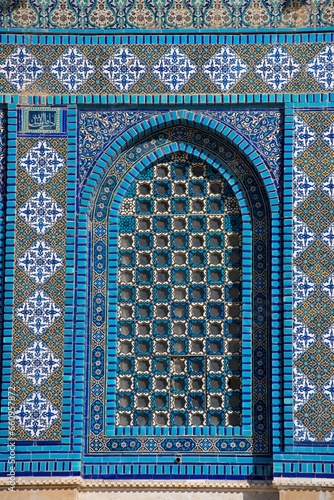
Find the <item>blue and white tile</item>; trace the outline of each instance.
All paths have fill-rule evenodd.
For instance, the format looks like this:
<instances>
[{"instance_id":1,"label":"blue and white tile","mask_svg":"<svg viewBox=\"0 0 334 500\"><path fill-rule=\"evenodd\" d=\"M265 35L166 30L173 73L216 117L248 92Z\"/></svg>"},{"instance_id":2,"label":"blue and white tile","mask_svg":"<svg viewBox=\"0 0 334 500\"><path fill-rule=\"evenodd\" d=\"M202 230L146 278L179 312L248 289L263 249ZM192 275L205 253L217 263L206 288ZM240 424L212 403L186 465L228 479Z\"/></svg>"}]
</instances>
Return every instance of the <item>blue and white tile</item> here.
<instances>
[{"instance_id":1,"label":"blue and white tile","mask_svg":"<svg viewBox=\"0 0 334 500\"><path fill-rule=\"evenodd\" d=\"M294 419L294 432L293 436L295 441L305 442L306 441L316 441L315 437L310 433L308 429L304 426L296 419Z\"/></svg>"},{"instance_id":2,"label":"blue and white tile","mask_svg":"<svg viewBox=\"0 0 334 500\"><path fill-rule=\"evenodd\" d=\"M43 235L57 223L64 215L64 211L46 191L39 191L26 202L18 211L21 218L40 235Z\"/></svg>"},{"instance_id":3,"label":"blue and white tile","mask_svg":"<svg viewBox=\"0 0 334 500\"><path fill-rule=\"evenodd\" d=\"M16 419L23 429L33 437L38 438L57 421L60 416L60 413L44 395L39 392L33 392L18 408L15 412Z\"/></svg>"},{"instance_id":4,"label":"blue and white tile","mask_svg":"<svg viewBox=\"0 0 334 500\"><path fill-rule=\"evenodd\" d=\"M47 141L41 139L37 144L32 147L18 162L21 168L23 168L38 184L44 185L65 166L65 160L56 152L54 148L49 145Z\"/></svg>"},{"instance_id":5,"label":"blue and white tile","mask_svg":"<svg viewBox=\"0 0 334 500\"><path fill-rule=\"evenodd\" d=\"M323 191L327 193L330 197L334 198L334 176L332 175L326 179L322 184L321 187Z\"/></svg>"},{"instance_id":6,"label":"blue and white tile","mask_svg":"<svg viewBox=\"0 0 334 500\"><path fill-rule=\"evenodd\" d=\"M202 72L206 75L224 92L229 91L237 81L241 79L248 71L248 66L236 53L227 46L223 46L219 50L208 62L203 65Z\"/></svg>"},{"instance_id":7,"label":"blue and white tile","mask_svg":"<svg viewBox=\"0 0 334 500\"><path fill-rule=\"evenodd\" d=\"M14 365L17 370L21 372L23 376L27 378L33 385L38 387L46 381L61 365L61 361L51 350L40 341L36 341L20 354L15 360Z\"/></svg>"},{"instance_id":8,"label":"blue and white tile","mask_svg":"<svg viewBox=\"0 0 334 500\"><path fill-rule=\"evenodd\" d=\"M329 44L320 51L306 67L307 71L321 84L324 86L326 90L334 90L334 45Z\"/></svg>"},{"instance_id":9,"label":"blue and white tile","mask_svg":"<svg viewBox=\"0 0 334 500\"><path fill-rule=\"evenodd\" d=\"M22 255L17 261L19 266L40 285L42 285L55 273L63 266L63 260L44 240L39 240Z\"/></svg>"},{"instance_id":10,"label":"blue and white tile","mask_svg":"<svg viewBox=\"0 0 334 500\"><path fill-rule=\"evenodd\" d=\"M293 219L293 255L295 259L306 247L310 245L315 238L315 233L302 221L298 217L294 216Z\"/></svg>"},{"instance_id":11,"label":"blue and white tile","mask_svg":"<svg viewBox=\"0 0 334 500\"><path fill-rule=\"evenodd\" d=\"M334 328L332 327L331 326L323 335L322 333L321 339L324 344L330 349L334 351Z\"/></svg>"},{"instance_id":12,"label":"blue and white tile","mask_svg":"<svg viewBox=\"0 0 334 500\"><path fill-rule=\"evenodd\" d=\"M334 276L332 275L331 275L323 282L321 286L322 290L326 293L333 299L334 297Z\"/></svg>"},{"instance_id":13,"label":"blue and white tile","mask_svg":"<svg viewBox=\"0 0 334 500\"><path fill-rule=\"evenodd\" d=\"M16 309L15 313L18 318L31 329L34 334L38 335L42 334L57 320L61 317L63 313L61 308L42 290L37 290L29 297Z\"/></svg>"},{"instance_id":14,"label":"blue and white tile","mask_svg":"<svg viewBox=\"0 0 334 500\"><path fill-rule=\"evenodd\" d=\"M127 47L123 47L114 54L101 68L102 72L123 92L127 91L146 73L146 65Z\"/></svg>"},{"instance_id":15,"label":"blue and white tile","mask_svg":"<svg viewBox=\"0 0 334 500\"><path fill-rule=\"evenodd\" d=\"M324 385L322 390L323 394L329 398L333 403L334 401L334 379L331 379Z\"/></svg>"},{"instance_id":16,"label":"blue and white tile","mask_svg":"<svg viewBox=\"0 0 334 500\"><path fill-rule=\"evenodd\" d=\"M43 66L29 51L25 46L20 46L15 49L13 53L7 57L4 61L0 63L0 75L2 75L19 91L23 91L30 84L43 74L44 70Z\"/></svg>"},{"instance_id":17,"label":"blue and white tile","mask_svg":"<svg viewBox=\"0 0 334 500\"><path fill-rule=\"evenodd\" d=\"M292 80L297 75L300 70L300 65L293 60L293 59L281 46L277 45L255 66L256 73L271 87L276 91L282 90L288 82Z\"/></svg>"},{"instance_id":18,"label":"blue and white tile","mask_svg":"<svg viewBox=\"0 0 334 500\"><path fill-rule=\"evenodd\" d=\"M152 71L171 91L178 92L187 81L196 73L197 69L196 65L185 55L179 47L173 46L158 62L153 65Z\"/></svg>"},{"instance_id":19,"label":"blue and white tile","mask_svg":"<svg viewBox=\"0 0 334 500\"><path fill-rule=\"evenodd\" d=\"M293 369L293 381L294 403L294 410L296 413L305 402L316 394L317 388L314 383L310 380L304 375L294 366Z\"/></svg>"},{"instance_id":20,"label":"blue and white tile","mask_svg":"<svg viewBox=\"0 0 334 500\"><path fill-rule=\"evenodd\" d=\"M293 302L294 308L297 308L303 302L304 302L311 293L315 291L316 287L314 283L299 269L294 265L293 274Z\"/></svg>"},{"instance_id":21,"label":"blue and white tile","mask_svg":"<svg viewBox=\"0 0 334 500\"><path fill-rule=\"evenodd\" d=\"M293 172L293 189L294 200L293 202L295 208L297 206L301 203L314 191L316 187L316 183L309 178L299 167L295 165Z\"/></svg>"},{"instance_id":22,"label":"blue and white tile","mask_svg":"<svg viewBox=\"0 0 334 500\"><path fill-rule=\"evenodd\" d=\"M316 134L296 113L294 116L294 157L296 158L299 154L305 150L313 143L316 138Z\"/></svg>"},{"instance_id":23,"label":"blue and white tile","mask_svg":"<svg viewBox=\"0 0 334 500\"><path fill-rule=\"evenodd\" d=\"M313 344L316 340L316 335L308 329L306 325L299 320L298 317L294 316L293 323L293 359L295 360Z\"/></svg>"},{"instance_id":24,"label":"blue and white tile","mask_svg":"<svg viewBox=\"0 0 334 500\"><path fill-rule=\"evenodd\" d=\"M50 71L70 92L77 92L83 83L94 74L95 70L94 66L80 50L75 47L71 47L51 66Z\"/></svg>"},{"instance_id":25,"label":"blue and white tile","mask_svg":"<svg viewBox=\"0 0 334 500\"><path fill-rule=\"evenodd\" d=\"M334 249L334 225L331 225L322 233L321 238L330 248Z\"/></svg>"},{"instance_id":26,"label":"blue and white tile","mask_svg":"<svg viewBox=\"0 0 334 500\"><path fill-rule=\"evenodd\" d=\"M322 135L322 139L333 149L334 149L334 124L332 124L330 128L325 131Z\"/></svg>"}]
</instances>

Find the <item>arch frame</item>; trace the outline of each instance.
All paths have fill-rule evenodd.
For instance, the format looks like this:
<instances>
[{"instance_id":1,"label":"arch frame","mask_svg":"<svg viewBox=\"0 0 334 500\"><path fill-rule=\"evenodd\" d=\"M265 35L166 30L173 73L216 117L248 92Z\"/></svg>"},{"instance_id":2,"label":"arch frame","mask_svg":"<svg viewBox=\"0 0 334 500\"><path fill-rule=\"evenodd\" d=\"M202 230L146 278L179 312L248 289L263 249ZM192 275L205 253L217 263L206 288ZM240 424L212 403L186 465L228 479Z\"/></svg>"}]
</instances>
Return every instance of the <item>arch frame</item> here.
<instances>
[{"instance_id":1,"label":"arch frame","mask_svg":"<svg viewBox=\"0 0 334 500\"><path fill-rule=\"evenodd\" d=\"M265 165L262 161L260 161L261 167L259 170L259 176L266 180L266 182L262 182L264 188L268 195L270 207L272 218L271 231L274 236L272 241L275 241L272 246L273 257L277 257L278 257L279 253L279 237L280 227L279 220L279 202L275 186L271 181L271 177ZM276 279L279 272L279 267L274 265L275 269L273 269L271 278L275 277ZM86 207L82 210L87 213L89 212L88 205L90 205L86 203ZM248 162L253 165L253 169L257 171L258 170L252 162ZM275 330L274 335L278 335L277 329ZM114 231L115 230L111 225L110 229ZM277 295L275 288L273 292ZM278 262L277 258L273 261ZM260 155L256 155L257 158Z\"/></svg>"}]
</instances>

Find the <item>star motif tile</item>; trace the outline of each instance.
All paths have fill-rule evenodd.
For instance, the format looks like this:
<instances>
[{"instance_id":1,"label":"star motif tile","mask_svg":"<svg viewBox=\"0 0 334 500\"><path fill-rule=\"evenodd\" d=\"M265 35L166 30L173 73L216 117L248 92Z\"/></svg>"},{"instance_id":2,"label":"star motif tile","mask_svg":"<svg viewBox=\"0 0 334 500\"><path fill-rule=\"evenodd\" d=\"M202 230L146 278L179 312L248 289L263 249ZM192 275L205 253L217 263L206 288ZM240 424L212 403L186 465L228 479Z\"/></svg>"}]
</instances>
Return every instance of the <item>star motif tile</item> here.
<instances>
[{"instance_id":1,"label":"star motif tile","mask_svg":"<svg viewBox=\"0 0 334 500\"><path fill-rule=\"evenodd\" d=\"M324 49L319 52L315 57L307 66L307 70L318 82L324 86L326 90L334 90L334 45L327 45Z\"/></svg>"},{"instance_id":2,"label":"star motif tile","mask_svg":"<svg viewBox=\"0 0 334 500\"><path fill-rule=\"evenodd\" d=\"M41 140L26 153L19 161L19 165L39 184L45 184L65 166L65 161L45 140Z\"/></svg>"},{"instance_id":3,"label":"star motif tile","mask_svg":"<svg viewBox=\"0 0 334 500\"><path fill-rule=\"evenodd\" d=\"M35 386L39 386L45 382L61 365L60 359L46 346L40 341L36 341L15 359L14 366L18 370Z\"/></svg>"},{"instance_id":4,"label":"star motif tile","mask_svg":"<svg viewBox=\"0 0 334 500\"><path fill-rule=\"evenodd\" d=\"M334 222L334 200L330 197L322 190L318 188L304 200L304 202L295 209L295 214L306 223L311 230L320 235L323 232Z\"/></svg>"},{"instance_id":5,"label":"star motif tile","mask_svg":"<svg viewBox=\"0 0 334 500\"><path fill-rule=\"evenodd\" d=\"M44 235L50 228L64 216L64 211L50 196L46 191L39 191L26 202L18 211L20 216L31 227L40 235Z\"/></svg>"},{"instance_id":6,"label":"star motif tile","mask_svg":"<svg viewBox=\"0 0 334 500\"><path fill-rule=\"evenodd\" d=\"M294 116L294 156L295 158L311 144L315 140L316 136L315 132L296 114Z\"/></svg>"},{"instance_id":7,"label":"star motif tile","mask_svg":"<svg viewBox=\"0 0 334 500\"><path fill-rule=\"evenodd\" d=\"M322 135L322 139L333 149L334 149L334 124L332 124L330 128L325 131Z\"/></svg>"},{"instance_id":8,"label":"star motif tile","mask_svg":"<svg viewBox=\"0 0 334 500\"><path fill-rule=\"evenodd\" d=\"M334 402L334 379L331 379L325 384L322 390L324 395L330 400L333 402Z\"/></svg>"},{"instance_id":9,"label":"star motif tile","mask_svg":"<svg viewBox=\"0 0 334 500\"><path fill-rule=\"evenodd\" d=\"M299 422L307 428L316 439L320 441L325 439L328 434L334 429L334 404L325 396L319 392L304 404L295 415Z\"/></svg>"},{"instance_id":10,"label":"star motif tile","mask_svg":"<svg viewBox=\"0 0 334 500\"><path fill-rule=\"evenodd\" d=\"M58 420L60 413L58 409L54 407L48 399L42 394L38 392L34 392L19 406L15 413L17 420L23 429L33 437L38 438Z\"/></svg>"},{"instance_id":11,"label":"star motif tile","mask_svg":"<svg viewBox=\"0 0 334 500\"><path fill-rule=\"evenodd\" d=\"M75 47L71 47L51 66L50 71L70 92L76 92L86 80L94 74L95 70L94 66L80 50Z\"/></svg>"},{"instance_id":12,"label":"star motif tile","mask_svg":"<svg viewBox=\"0 0 334 500\"><path fill-rule=\"evenodd\" d=\"M295 365L293 371L293 381L294 403L294 411L298 411L298 410L305 402L316 394L317 390L317 386L309 379L303 374L299 372Z\"/></svg>"},{"instance_id":13,"label":"star motif tile","mask_svg":"<svg viewBox=\"0 0 334 500\"><path fill-rule=\"evenodd\" d=\"M294 62L293 58L280 46L276 45L255 67L256 73L271 87L276 91L282 90L288 82L294 78L300 70L300 65Z\"/></svg>"},{"instance_id":14,"label":"star motif tile","mask_svg":"<svg viewBox=\"0 0 334 500\"><path fill-rule=\"evenodd\" d=\"M18 318L32 330L34 334L42 334L57 320L61 317L63 313L61 308L42 290L37 290L16 309L15 313Z\"/></svg>"},{"instance_id":15,"label":"star motif tile","mask_svg":"<svg viewBox=\"0 0 334 500\"><path fill-rule=\"evenodd\" d=\"M22 257L18 258L18 263L21 268L40 285L44 284L50 277L62 267L63 263L63 259L59 257L55 251L45 242L43 240L39 240L24 253Z\"/></svg>"},{"instance_id":16,"label":"star motif tile","mask_svg":"<svg viewBox=\"0 0 334 500\"><path fill-rule=\"evenodd\" d=\"M0 74L4 75L7 80L19 91L25 90L25 88L43 74L44 70L42 64L23 46L21 46L16 48L12 54L7 57L4 61L0 63Z\"/></svg>"},{"instance_id":17,"label":"star motif tile","mask_svg":"<svg viewBox=\"0 0 334 500\"><path fill-rule=\"evenodd\" d=\"M334 253L321 239L317 239L311 244L295 259L295 263L298 267L304 273L315 283L319 285L334 273Z\"/></svg>"},{"instance_id":18,"label":"star motif tile","mask_svg":"<svg viewBox=\"0 0 334 500\"><path fill-rule=\"evenodd\" d=\"M322 336L321 338L323 343L327 345L328 348L334 351L334 328L329 328Z\"/></svg>"},{"instance_id":19,"label":"star motif tile","mask_svg":"<svg viewBox=\"0 0 334 500\"><path fill-rule=\"evenodd\" d=\"M156 63L152 66L151 70L171 91L178 92L182 87L197 71L196 65L185 55L179 47L174 46Z\"/></svg>"},{"instance_id":20,"label":"star motif tile","mask_svg":"<svg viewBox=\"0 0 334 500\"><path fill-rule=\"evenodd\" d=\"M298 206L301 202L305 200L317 187L314 181L308 177L304 171L302 170L295 163L293 174L293 185L294 203L294 207Z\"/></svg>"},{"instance_id":21,"label":"star motif tile","mask_svg":"<svg viewBox=\"0 0 334 500\"><path fill-rule=\"evenodd\" d=\"M315 234L304 222L294 215L293 220L293 253L294 259L304 249L315 239Z\"/></svg>"},{"instance_id":22,"label":"star motif tile","mask_svg":"<svg viewBox=\"0 0 334 500\"><path fill-rule=\"evenodd\" d=\"M315 292L311 293L305 301L296 309L296 313L300 320L308 326L308 328L319 335L321 335L329 328L330 328L334 321L334 303L327 294L326 294L321 290L316 290Z\"/></svg>"},{"instance_id":23,"label":"star motif tile","mask_svg":"<svg viewBox=\"0 0 334 500\"><path fill-rule=\"evenodd\" d=\"M102 66L101 70L122 92L127 91L146 73L146 65L134 54L131 51L128 47L124 47L119 50Z\"/></svg>"},{"instance_id":24,"label":"star motif tile","mask_svg":"<svg viewBox=\"0 0 334 500\"><path fill-rule=\"evenodd\" d=\"M206 75L224 92L229 91L237 81L245 75L249 69L246 63L232 50L227 46L223 46L219 50L208 62L206 62L202 68L202 72Z\"/></svg>"},{"instance_id":25,"label":"star motif tile","mask_svg":"<svg viewBox=\"0 0 334 500\"><path fill-rule=\"evenodd\" d=\"M334 276L332 275L331 274L322 284L322 289L330 298L334 299Z\"/></svg>"},{"instance_id":26,"label":"star motif tile","mask_svg":"<svg viewBox=\"0 0 334 500\"><path fill-rule=\"evenodd\" d=\"M319 389L330 379L334 377L334 352L329 349L324 343L318 340L296 360L295 367L314 383Z\"/></svg>"},{"instance_id":27,"label":"star motif tile","mask_svg":"<svg viewBox=\"0 0 334 500\"><path fill-rule=\"evenodd\" d=\"M294 306L297 307L307 298L309 294L315 291L315 285L308 277L308 276L295 267L293 274L293 298Z\"/></svg>"},{"instance_id":28,"label":"star motif tile","mask_svg":"<svg viewBox=\"0 0 334 500\"><path fill-rule=\"evenodd\" d=\"M293 323L293 344L294 348L293 355L295 360L312 345L316 341L316 337L315 333L308 329L304 323L299 320L297 316L294 316Z\"/></svg>"}]
</instances>

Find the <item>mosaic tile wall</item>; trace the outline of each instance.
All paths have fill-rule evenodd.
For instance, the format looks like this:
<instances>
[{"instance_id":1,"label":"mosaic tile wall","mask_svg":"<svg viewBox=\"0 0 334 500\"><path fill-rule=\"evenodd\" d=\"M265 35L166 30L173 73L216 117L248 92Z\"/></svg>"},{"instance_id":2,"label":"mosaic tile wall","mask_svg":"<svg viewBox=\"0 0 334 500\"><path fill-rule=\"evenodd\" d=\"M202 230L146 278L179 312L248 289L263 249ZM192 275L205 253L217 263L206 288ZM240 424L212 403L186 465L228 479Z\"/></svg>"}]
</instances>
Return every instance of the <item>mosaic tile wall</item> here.
<instances>
[{"instance_id":1,"label":"mosaic tile wall","mask_svg":"<svg viewBox=\"0 0 334 500\"><path fill-rule=\"evenodd\" d=\"M65 289L66 188L67 184L66 162L67 152L67 140L46 136L40 139L25 133L26 137L19 137L17 147L18 152L16 202L16 238L15 261L14 302L14 325L12 351L13 366L12 383L15 387L16 417L17 425L16 440L59 440L61 436L62 387L63 383L62 372L64 324Z\"/></svg>"},{"instance_id":2,"label":"mosaic tile wall","mask_svg":"<svg viewBox=\"0 0 334 500\"><path fill-rule=\"evenodd\" d=\"M3 279L4 261L5 239L5 209L6 201L5 203L6 189L6 166L7 144L7 127L6 110L0 110L0 284L1 282L0 291L0 308L4 307L3 306L3 291L4 285L2 279ZM1 332L3 325L3 317L2 317L0 321L0 326ZM1 312L0 316L3 316Z\"/></svg>"},{"instance_id":3,"label":"mosaic tile wall","mask_svg":"<svg viewBox=\"0 0 334 500\"><path fill-rule=\"evenodd\" d=\"M144 29L148 30L165 29L238 29L279 28L332 27L334 23L333 2L329 0L321 2L315 0L279 2L275 0L247 0L242 2L235 0L217 0L196 2L192 0L181 0L157 2L150 0L133 0L122 2L118 0L112 3L107 0L73 0L60 0L51 3L34 0L20 2L7 0L3 4L0 22L1 28L60 29L92 30L119 29Z\"/></svg>"},{"instance_id":4,"label":"mosaic tile wall","mask_svg":"<svg viewBox=\"0 0 334 500\"><path fill-rule=\"evenodd\" d=\"M123 46L118 40L110 40L102 36L97 45L83 44L82 37L78 37L78 43L70 46L67 38L62 43L57 36L53 45L39 45L33 36L29 44L0 44L0 91L6 94L114 94L130 94L134 95L151 94L261 94L317 92L324 93L334 90L332 71L334 57L334 44L326 42L318 43L278 43L274 37L271 44L259 37L259 43L245 43L241 45L239 40L231 44L231 37L223 37L220 44L214 36L212 42L190 43L186 36L184 43L171 44L169 40L157 44L157 37L152 37L151 42L138 44L135 37ZM334 41L333 34L326 38Z\"/></svg>"},{"instance_id":5,"label":"mosaic tile wall","mask_svg":"<svg viewBox=\"0 0 334 500\"><path fill-rule=\"evenodd\" d=\"M333 226L334 194L333 188L334 150L334 111L330 109L324 111L299 110L294 117L295 136L294 151L294 304L295 311L294 322L294 390L295 400L294 409L295 415L294 432L296 441L332 441L334 437L334 345L333 341L334 303L334 284L333 280L334 264L334 230Z\"/></svg>"}]
</instances>

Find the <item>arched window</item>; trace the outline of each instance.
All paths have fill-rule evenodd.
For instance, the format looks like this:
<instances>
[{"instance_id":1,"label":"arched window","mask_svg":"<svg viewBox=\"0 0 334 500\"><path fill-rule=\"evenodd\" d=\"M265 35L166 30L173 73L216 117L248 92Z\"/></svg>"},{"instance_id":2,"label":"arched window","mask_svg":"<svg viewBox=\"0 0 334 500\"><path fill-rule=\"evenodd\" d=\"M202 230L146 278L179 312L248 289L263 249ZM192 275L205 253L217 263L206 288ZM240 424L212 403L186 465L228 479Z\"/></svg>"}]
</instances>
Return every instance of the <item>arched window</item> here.
<instances>
[{"instance_id":1,"label":"arched window","mask_svg":"<svg viewBox=\"0 0 334 500\"><path fill-rule=\"evenodd\" d=\"M218 170L185 153L177 153L168 159L147 167L132 183L124 196L119 213L118 238L118 306L116 398L116 426L241 426L241 362L242 224L239 204L234 192Z\"/></svg>"}]
</instances>

